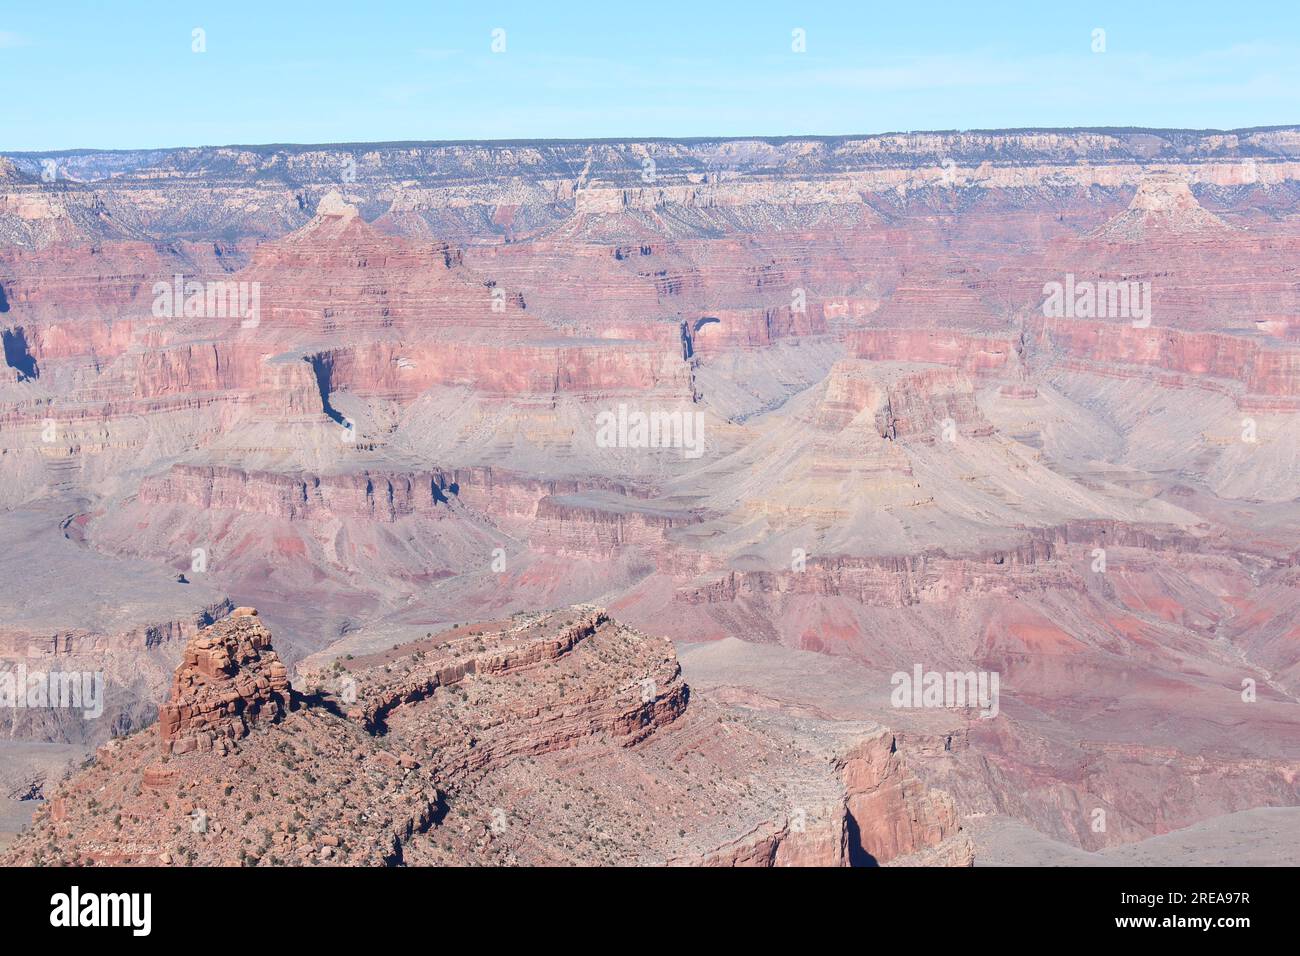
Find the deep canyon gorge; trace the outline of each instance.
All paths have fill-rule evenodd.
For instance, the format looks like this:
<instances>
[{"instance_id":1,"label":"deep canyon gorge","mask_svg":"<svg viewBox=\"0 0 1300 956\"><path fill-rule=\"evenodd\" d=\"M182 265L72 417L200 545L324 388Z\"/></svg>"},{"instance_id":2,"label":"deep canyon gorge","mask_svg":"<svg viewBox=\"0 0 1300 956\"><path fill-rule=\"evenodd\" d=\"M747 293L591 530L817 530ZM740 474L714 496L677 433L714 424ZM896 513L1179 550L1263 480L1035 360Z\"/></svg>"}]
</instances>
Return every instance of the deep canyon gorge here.
<instances>
[{"instance_id":1,"label":"deep canyon gorge","mask_svg":"<svg viewBox=\"0 0 1300 956\"><path fill-rule=\"evenodd\" d=\"M8 707L0 748L0 854L19 863L624 863L711 865L1272 862L1300 841L1300 128L1221 132L1121 129L1027 130L812 138L251 146L0 154L0 582L0 671L102 673L104 714L52 707ZM996 713L974 700L898 707L897 676L916 670L998 676ZM1049 304L1052 286L1070 290L1068 310ZM292 803L252 800L272 786Z\"/></svg>"}]
</instances>

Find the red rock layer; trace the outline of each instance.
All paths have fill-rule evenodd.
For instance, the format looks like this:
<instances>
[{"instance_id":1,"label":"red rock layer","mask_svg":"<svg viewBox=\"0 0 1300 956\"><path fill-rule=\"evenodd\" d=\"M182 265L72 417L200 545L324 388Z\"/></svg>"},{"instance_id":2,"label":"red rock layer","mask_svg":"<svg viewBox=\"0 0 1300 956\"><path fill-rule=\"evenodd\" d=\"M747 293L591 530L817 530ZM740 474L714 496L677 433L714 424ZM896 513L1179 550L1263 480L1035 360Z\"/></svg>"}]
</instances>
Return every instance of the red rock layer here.
<instances>
[{"instance_id":1,"label":"red rock layer","mask_svg":"<svg viewBox=\"0 0 1300 956\"><path fill-rule=\"evenodd\" d=\"M1112 323L1078 319L1039 319L1032 323L1036 340L1058 351L1081 368L1106 374L1124 374L1123 366L1139 366L1174 373L1192 387L1205 378L1219 379L1237 383L1253 395L1292 399L1300 397L1300 349L1273 348L1249 337L1204 332L1187 332L1165 327L1135 328L1129 323Z\"/></svg>"}]
</instances>

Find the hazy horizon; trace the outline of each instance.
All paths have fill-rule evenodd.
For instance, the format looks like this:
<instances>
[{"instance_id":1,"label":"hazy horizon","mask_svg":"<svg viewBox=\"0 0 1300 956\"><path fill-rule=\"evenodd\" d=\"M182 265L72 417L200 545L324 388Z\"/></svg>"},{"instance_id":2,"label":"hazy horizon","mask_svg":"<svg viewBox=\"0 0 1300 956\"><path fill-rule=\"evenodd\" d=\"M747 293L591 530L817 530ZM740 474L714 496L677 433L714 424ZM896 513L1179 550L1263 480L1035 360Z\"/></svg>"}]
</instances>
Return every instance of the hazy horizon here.
<instances>
[{"instance_id":1,"label":"hazy horizon","mask_svg":"<svg viewBox=\"0 0 1300 956\"><path fill-rule=\"evenodd\" d=\"M854 141L903 135L988 134L1002 135L1020 133L1139 132L1199 134L1239 134L1300 128L1298 121L1246 127L1164 127L1148 125L1130 126L1107 125L1079 127L1059 126L1016 126L992 128L973 128L888 130L869 132L695 136L540 137L522 138L350 140L307 142L222 142L113 147L81 146L52 149L0 148L0 153L7 155L40 155L94 153L166 152L191 149L250 149L255 150L366 147L394 147L419 146L442 147L464 145L512 146L524 144L550 144L554 145L644 143L703 144L718 142Z\"/></svg>"}]
</instances>

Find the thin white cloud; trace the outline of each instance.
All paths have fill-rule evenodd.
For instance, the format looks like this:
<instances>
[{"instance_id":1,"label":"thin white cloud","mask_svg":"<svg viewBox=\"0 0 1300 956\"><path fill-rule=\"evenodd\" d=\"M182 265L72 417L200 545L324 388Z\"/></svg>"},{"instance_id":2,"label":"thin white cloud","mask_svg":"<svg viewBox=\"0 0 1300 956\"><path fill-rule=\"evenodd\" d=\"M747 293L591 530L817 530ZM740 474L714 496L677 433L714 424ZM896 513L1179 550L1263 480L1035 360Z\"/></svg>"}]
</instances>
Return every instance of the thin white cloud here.
<instances>
[{"instance_id":1,"label":"thin white cloud","mask_svg":"<svg viewBox=\"0 0 1300 956\"><path fill-rule=\"evenodd\" d=\"M31 40L27 37L23 35L9 31L4 31L0 30L0 49L9 49L27 46L31 45Z\"/></svg>"}]
</instances>

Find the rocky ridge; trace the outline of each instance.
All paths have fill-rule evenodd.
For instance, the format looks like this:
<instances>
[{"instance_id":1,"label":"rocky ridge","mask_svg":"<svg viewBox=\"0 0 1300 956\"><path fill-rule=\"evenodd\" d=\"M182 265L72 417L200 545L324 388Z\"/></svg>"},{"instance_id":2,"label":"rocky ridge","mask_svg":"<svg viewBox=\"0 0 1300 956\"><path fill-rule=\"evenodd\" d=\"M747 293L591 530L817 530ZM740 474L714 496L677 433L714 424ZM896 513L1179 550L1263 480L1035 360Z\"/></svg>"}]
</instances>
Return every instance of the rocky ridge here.
<instances>
[{"instance_id":1,"label":"rocky ridge","mask_svg":"<svg viewBox=\"0 0 1300 956\"><path fill-rule=\"evenodd\" d=\"M950 798L918 785L888 733L877 726L792 724L692 699L670 645L619 625L596 607L581 606L450 631L365 657L340 658L300 675L301 691L292 690L255 610L242 607L190 640L157 728L103 745L90 765L50 789L48 804L5 856L9 863L134 864L368 864L598 862L724 865L833 865L910 860L969 866L972 855ZM780 768L776 775L808 804L788 808L779 787L751 780L743 761L755 757ZM661 816L647 819L628 781L653 782ZM552 788L569 796L562 806L543 795Z\"/></svg>"}]
</instances>

